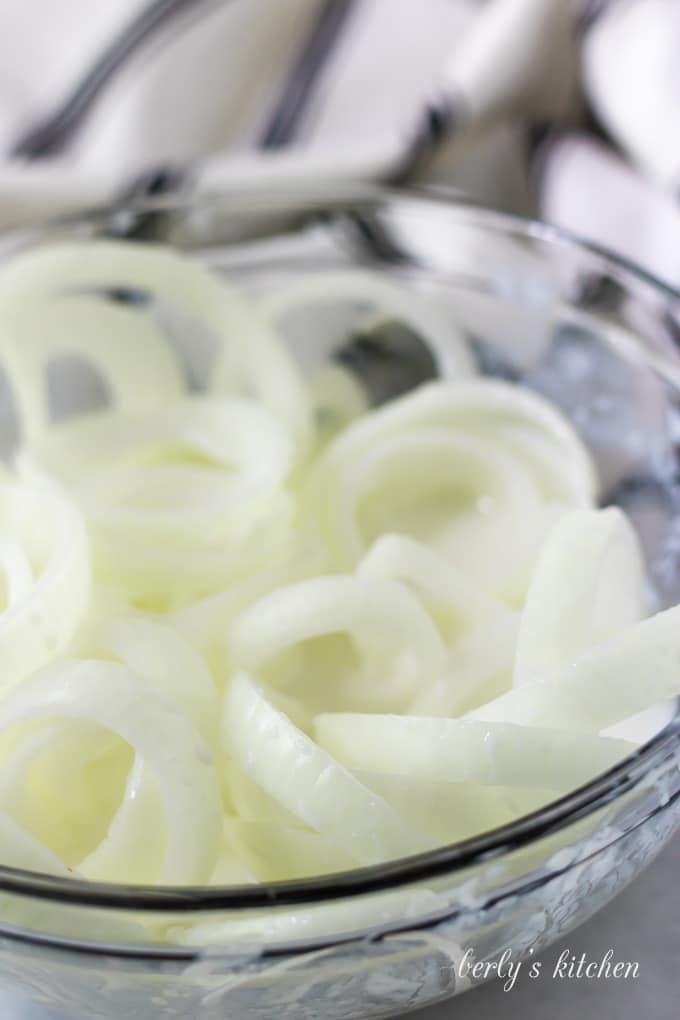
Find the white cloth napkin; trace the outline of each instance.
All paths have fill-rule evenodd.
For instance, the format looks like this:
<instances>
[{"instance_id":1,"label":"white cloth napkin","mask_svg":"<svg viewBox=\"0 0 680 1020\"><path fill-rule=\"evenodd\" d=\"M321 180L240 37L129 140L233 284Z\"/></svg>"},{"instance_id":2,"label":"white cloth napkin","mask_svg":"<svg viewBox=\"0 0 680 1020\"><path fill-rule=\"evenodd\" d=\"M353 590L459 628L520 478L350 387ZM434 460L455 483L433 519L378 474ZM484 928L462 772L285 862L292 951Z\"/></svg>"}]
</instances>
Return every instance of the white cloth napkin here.
<instances>
[{"instance_id":1,"label":"white cloth napkin","mask_svg":"<svg viewBox=\"0 0 680 1020\"><path fill-rule=\"evenodd\" d=\"M57 156L30 162L0 157L0 227L106 200L140 171L166 163L201 167L209 185L259 181L272 161L283 165L278 177L310 180L331 172L358 177L369 163L392 157L426 95L430 93L455 42L481 7L476 0L356 0L320 76L294 143L283 159L256 153L256 145L321 10L323 0L197 0L127 61L97 98L70 141ZM49 5L42 0L22 0L22 5L0 5L0 147L7 155L18 138L60 106L103 47L150 0L65 0ZM479 200L509 208L527 208L527 187L520 132L514 126L502 126L479 141L453 171L448 166L439 176L447 182L471 188Z\"/></svg>"},{"instance_id":2,"label":"white cloth napkin","mask_svg":"<svg viewBox=\"0 0 680 1020\"><path fill-rule=\"evenodd\" d=\"M0 228L107 201L142 170L168 164L193 168L195 179L207 189L235 186L252 189L293 180L307 185L333 175L360 180L370 168L393 158L424 99L431 94L452 51L489 0L355 0L319 76L292 144L283 152L265 153L257 146L324 6L324 0L192 0L139 48L104 87L59 155L28 162L10 156L16 141L60 106L112 38L155 0L71 0L0 3ZM625 0L593 5L587 0L544 0L604 9L582 38L583 87L589 101L624 157L587 136L570 135L555 144L541 164L538 189L531 189L525 125L516 120L485 131L463 150L445 147L428 172L428 179L456 186L484 204L516 212L539 214L634 258L669 281L679 283L677 182L680 186L680 0ZM508 32L508 60L523 42Z\"/></svg>"},{"instance_id":3,"label":"white cloth napkin","mask_svg":"<svg viewBox=\"0 0 680 1020\"><path fill-rule=\"evenodd\" d=\"M662 188L636 171L610 149L584 135L567 135L554 142L544 155L540 185L540 210L543 218L626 257L670 285L680 288L680 205Z\"/></svg>"},{"instance_id":4,"label":"white cloth napkin","mask_svg":"<svg viewBox=\"0 0 680 1020\"><path fill-rule=\"evenodd\" d=\"M641 171L670 191L680 194L680 0L610 0L606 14L597 21L586 37L582 54L584 87L595 110L619 145Z\"/></svg>"}]
</instances>

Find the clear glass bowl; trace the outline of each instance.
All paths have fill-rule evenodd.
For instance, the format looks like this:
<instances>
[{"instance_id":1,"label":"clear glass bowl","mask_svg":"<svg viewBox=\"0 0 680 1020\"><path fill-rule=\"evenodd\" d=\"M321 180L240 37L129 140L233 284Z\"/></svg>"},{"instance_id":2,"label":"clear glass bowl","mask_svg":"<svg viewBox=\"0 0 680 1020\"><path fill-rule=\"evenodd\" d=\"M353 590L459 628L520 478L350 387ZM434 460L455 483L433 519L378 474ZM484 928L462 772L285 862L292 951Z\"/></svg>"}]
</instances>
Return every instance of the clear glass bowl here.
<instances>
[{"instance_id":1,"label":"clear glass bowl","mask_svg":"<svg viewBox=\"0 0 680 1020\"><path fill-rule=\"evenodd\" d=\"M514 961L540 951L598 910L654 858L680 823L680 714L671 710L669 722L626 761L563 799L496 831L410 859L320 879L238 888L146 888L88 884L0 868L0 919L0 948L0 987L50 1009L82 1018L237 1018L241 1020L337 1020L394 1015L454 994L475 983L465 972L466 950L478 960L495 961L508 949ZM429 296L462 332L483 373L514 379L558 401L592 449L603 476L603 502L618 502L631 514L643 536L651 584L661 606L680 601L680 495L675 449L680 401L680 296L628 264L551 228L439 199L403 193L375 193L325 210L309 196L275 196L242 202L224 197L184 203L160 199L134 209L109 209L5 239L4 252L57 239L111 235L162 239L198 254L245 286L260 290L300 273L326 274L358 264L396 282L406 298L412 289ZM330 358L352 324L376 310L355 302L324 312L323 346L290 332L295 352L318 363ZM61 371L49 379L54 402L93 393L72 373ZM13 443L10 414L1 404L5 447ZM194 924L196 945L179 944Z\"/></svg>"}]
</instances>

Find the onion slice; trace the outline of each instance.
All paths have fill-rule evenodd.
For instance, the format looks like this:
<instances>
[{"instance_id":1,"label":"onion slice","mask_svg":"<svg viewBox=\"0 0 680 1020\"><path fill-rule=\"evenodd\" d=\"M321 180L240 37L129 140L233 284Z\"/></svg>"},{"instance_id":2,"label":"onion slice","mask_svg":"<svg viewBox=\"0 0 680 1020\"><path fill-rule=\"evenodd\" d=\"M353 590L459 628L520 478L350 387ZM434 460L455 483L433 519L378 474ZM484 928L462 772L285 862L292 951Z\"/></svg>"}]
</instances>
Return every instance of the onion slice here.
<instances>
[{"instance_id":1,"label":"onion slice","mask_svg":"<svg viewBox=\"0 0 680 1020\"><path fill-rule=\"evenodd\" d=\"M463 719L368 715L353 713L331 713L316 716L315 733L319 745L349 768L393 773L405 769L413 776L440 781L551 788L557 790L573 789L607 769L631 752L634 747L630 742L571 731L524 726L504 722L486 723L469 718Z\"/></svg>"},{"instance_id":2,"label":"onion slice","mask_svg":"<svg viewBox=\"0 0 680 1020\"><path fill-rule=\"evenodd\" d=\"M25 682L0 704L0 733L27 720L59 718L81 719L98 723L125 739L147 763L159 787L164 803L167 826L167 843L160 881L166 884L189 884L207 881L215 865L220 835L221 804L216 774L211 754L190 722L172 702L164 698L125 667L116 663L92 660L65 662L47 667Z\"/></svg>"},{"instance_id":3,"label":"onion slice","mask_svg":"<svg viewBox=\"0 0 680 1020\"><path fill-rule=\"evenodd\" d=\"M394 857L417 853L432 845L424 836L416 832L378 796L368 789L302 732L267 699L263 691L242 671L233 677L226 691L223 716L223 732L226 750L238 766L278 802L359 864L373 864Z\"/></svg>"}]
</instances>

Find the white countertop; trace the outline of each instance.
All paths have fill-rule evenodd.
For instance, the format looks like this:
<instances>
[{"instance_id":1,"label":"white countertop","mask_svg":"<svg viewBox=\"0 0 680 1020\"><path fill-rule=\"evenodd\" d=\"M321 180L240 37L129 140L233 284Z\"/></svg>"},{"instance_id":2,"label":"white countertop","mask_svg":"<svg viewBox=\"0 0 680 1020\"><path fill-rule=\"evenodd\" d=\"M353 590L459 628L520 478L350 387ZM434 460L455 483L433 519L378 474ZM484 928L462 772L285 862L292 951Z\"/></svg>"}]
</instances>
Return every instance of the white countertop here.
<instances>
[{"instance_id":1,"label":"white countertop","mask_svg":"<svg viewBox=\"0 0 680 1020\"><path fill-rule=\"evenodd\" d=\"M678 1020L680 1016L680 837L676 837L657 860L626 890L594 918L538 958L543 961L541 976L535 981L529 980L526 967L520 972L513 989L506 993L498 980L440 1005L410 1014L409 1020L572 1020ZM639 962L639 977L626 980L552 979L552 974L561 952L566 948L578 957L583 953L591 960L601 960L609 948L614 949L614 959Z\"/></svg>"}]
</instances>

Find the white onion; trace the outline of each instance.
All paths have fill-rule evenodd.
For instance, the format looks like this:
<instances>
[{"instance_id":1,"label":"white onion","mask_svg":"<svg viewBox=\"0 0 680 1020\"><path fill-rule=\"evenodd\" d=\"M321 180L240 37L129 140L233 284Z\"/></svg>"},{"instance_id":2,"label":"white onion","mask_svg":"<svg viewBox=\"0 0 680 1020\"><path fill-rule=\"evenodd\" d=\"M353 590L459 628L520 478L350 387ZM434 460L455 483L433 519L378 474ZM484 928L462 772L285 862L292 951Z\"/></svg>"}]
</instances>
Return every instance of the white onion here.
<instances>
[{"instance_id":1,"label":"white onion","mask_svg":"<svg viewBox=\"0 0 680 1020\"><path fill-rule=\"evenodd\" d=\"M103 661L67 662L45 668L25 682L0 704L0 733L25 721L37 719L80 719L97 723L120 735L145 759L157 782L163 799L167 824L167 844L160 879L166 883L193 883L207 880L215 864L219 835L220 799L212 756L185 715L170 701L162 697L122 665Z\"/></svg>"},{"instance_id":2,"label":"white onion","mask_svg":"<svg viewBox=\"0 0 680 1020\"><path fill-rule=\"evenodd\" d=\"M151 884L238 884L304 877L403 857L497 827L584 783L624 758L636 745L600 731L680 693L680 606L645 620L642 559L635 534L620 510L594 510L598 484L590 456L564 415L540 397L507 383L476 379L465 342L425 293L360 269L305 277L250 299L196 260L156 246L98 241L55 245L13 258L0 274L0 357L13 387L24 444L0 480L0 863L89 880ZM339 305L395 317L429 345L443 378L376 409L367 409L364 380L346 366L327 366L307 384L279 337L278 325L290 312ZM168 933L178 941L291 937L361 926L376 913L351 904L284 912L276 918L191 925ZM69 354L90 362L111 394L111 407L52 422L45 377L51 362ZM208 394L191 395L160 322L167 306L212 335L219 345ZM397 920L433 898L400 894L376 898L376 907ZM126 306L110 300L111 289L140 291L149 301Z\"/></svg>"}]
</instances>

